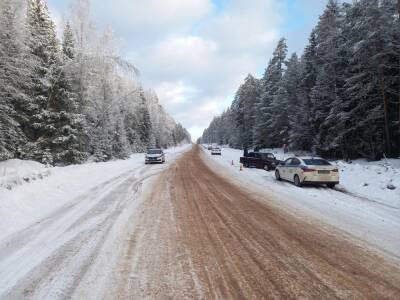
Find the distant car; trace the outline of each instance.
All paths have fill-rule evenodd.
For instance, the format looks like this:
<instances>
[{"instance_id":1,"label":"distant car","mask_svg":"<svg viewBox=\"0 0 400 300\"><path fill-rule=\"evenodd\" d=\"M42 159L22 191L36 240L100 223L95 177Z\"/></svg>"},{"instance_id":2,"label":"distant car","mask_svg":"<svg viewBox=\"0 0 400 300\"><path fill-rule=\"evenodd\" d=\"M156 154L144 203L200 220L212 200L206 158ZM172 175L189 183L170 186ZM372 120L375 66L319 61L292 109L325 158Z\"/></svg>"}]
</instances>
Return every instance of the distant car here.
<instances>
[{"instance_id":1,"label":"distant car","mask_svg":"<svg viewBox=\"0 0 400 300\"><path fill-rule=\"evenodd\" d=\"M213 146L212 148L212 145L208 145L207 149L210 150L212 150Z\"/></svg>"},{"instance_id":2,"label":"distant car","mask_svg":"<svg viewBox=\"0 0 400 300\"><path fill-rule=\"evenodd\" d=\"M211 150L211 155L219 155L223 154L221 152L221 148L217 147L213 147Z\"/></svg>"},{"instance_id":3,"label":"distant car","mask_svg":"<svg viewBox=\"0 0 400 300\"><path fill-rule=\"evenodd\" d=\"M253 152L249 152L246 156L242 157L240 157L240 162L244 167L248 168L252 167L260 169L264 169L268 171L273 170L275 169L279 162L272 153Z\"/></svg>"},{"instance_id":4,"label":"distant car","mask_svg":"<svg viewBox=\"0 0 400 300\"><path fill-rule=\"evenodd\" d=\"M148 149L145 155L145 164L156 163L165 163L165 155L163 150L161 149Z\"/></svg>"},{"instance_id":5,"label":"distant car","mask_svg":"<svg viewBox=\"0 0 400 300\"><path fill-rule=\"evenodd\" d=\"M286 180L292 182L299 187L309 184L314 184L319 185L326 184L328 187L333 188L339 183L339 173L338 168L332 165L327 160L317 157L291 157L277 166L275 173L276 180Z\"/></svg>"}]
</instances>

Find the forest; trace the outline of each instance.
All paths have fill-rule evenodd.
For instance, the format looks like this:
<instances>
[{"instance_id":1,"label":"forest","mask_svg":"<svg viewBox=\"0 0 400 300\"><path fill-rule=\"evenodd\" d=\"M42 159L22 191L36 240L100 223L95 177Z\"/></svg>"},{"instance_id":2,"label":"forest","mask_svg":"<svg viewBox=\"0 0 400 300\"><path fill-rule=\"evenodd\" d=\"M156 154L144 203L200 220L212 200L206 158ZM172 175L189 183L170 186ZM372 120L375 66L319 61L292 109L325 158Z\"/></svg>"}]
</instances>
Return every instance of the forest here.
<instances>
[{"instance_id":1,"label":"forest","mask_svg":"<svg viewBox=\"0 0 400 300\"><path fill-rule=\"evenodd\" d=\"M384 157L399 157L400 153L400 24L397 0L356 0L351 3L329 0L327 5L318 22L310 34L308 43L300 57L295 53L289 55L286 41L283 37L279 42L261 79L248 75L237 91L232 105L220 116L215 117L198 142L227 144L235 148L266 148L281 147L286 143L292 150L309 152L331 158L353 159L357 158L378 159Z\"/></svg>"},{"instance_id":2,"label":"forest","mask_svg":"<svg viewBox=\"0 0 400 300\"><path fill-rule=\"evenodd\" d=\"M51 165L65 165L85 162L89 159L96 161L127 158L131 153L143 151L147 147L167 147L190 141L189 132L167 114L159 102L155 92L143 88L139 81L139 72L134 65L121 56L111 29L99 32L90 18L89 0L73 0L68 16L59 32L44 0L1 0L0 5L0 161L14 158L34 160Z\"/></svg>"}]
</instances>

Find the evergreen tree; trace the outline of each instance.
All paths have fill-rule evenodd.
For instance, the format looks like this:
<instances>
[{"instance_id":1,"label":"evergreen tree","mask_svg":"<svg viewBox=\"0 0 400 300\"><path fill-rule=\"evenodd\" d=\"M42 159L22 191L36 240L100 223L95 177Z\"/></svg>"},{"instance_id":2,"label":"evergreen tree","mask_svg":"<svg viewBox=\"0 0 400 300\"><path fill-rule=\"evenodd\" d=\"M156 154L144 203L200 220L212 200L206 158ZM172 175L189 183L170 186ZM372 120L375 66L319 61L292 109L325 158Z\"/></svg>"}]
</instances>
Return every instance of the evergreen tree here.
<instances>
[{"instance_id":1,"label":"evergreen tree","mask_svg":"<svg viewBox=\"0 0 400 300\"><path fill-rule=\"evenodd\" d=\"M16 27L16 20L15 9L11 0L5 0L1 3L0 10L0 160L18 157L20 147L26 143L26 138L20 124L26 122L26 118L24 108L28 106L28 99L25 93L26 85L26 67L23 59L22 46L19 40L19 34Z\"/></svg>"},{"instance_id":2,"label":"evergreen tree","mask_svg":"<svg viewBox=\"0 0 400 300\"><path fill-rule=\"evenodd\" d=\"M299 102L290 118L290 122L292 123L290 135L290 143L292 148L295 149L307 151L311 150L313 137L313 132L311 114L312 105L310 97L312 89L314 88L316 81L317 74L316 65L316 50L317 44L315 31L313 30L309 38L309 43L306 47L299 66L299 75L300 79L297 98Z\"/></svg>"},{"instance_id":3,"label":"evergreen tree","mask_svg":"<svg viewBox=\"0 0 400 300\"><path fill-rule=\"evenodd\" d=\"M244 82L239 88L235 96L232 106L232 111L234 111L236 128L238 133L238 141L239 147L244 148L250 148L253 144L253 130L255 123L255 105L257 100L260 96L260 82L255 78L249 74L246 78Z\"/></svg>"},{"instance_id":4,"label":"evergreen tree","mask_svg":"<svg viewBox=\"0 0 400 300\"><path fill-rule=\"evenodd\" d=\"M280 142L277 133L279 129L272 128L277 121L278 117L276 114L280 109L280 101L281 85L286 63L287 47L285 39L281 39L278 44L275 50L263 77L261 81L261 95L258 102L255 128L254 135L254 142L257 147L270 147L279 146Z\"/></svg>"},{"instance_id":5,"label":"evergreen tree","mask_svg":"<svg viewBox=\"0 0 400 300\"><path fill-rule=\"evenodd\" d=\"M343 83L343 78L341 78L341 70L342 64L339 55L339 50L341 45L340 26L340 8L336 0L329 0L326 8L320 19L315 31L316 37L316 67L317 73L315 85L312 90L310 95L312 106L312 124L314 132L313 148L317 153L328 155L332 153L333 148L331 143L332 139L327 137L330 131L330 125L335 122L332 120L337 116L332 110L341 102L341 91Z\"/></svg>"},{"instance_id":6,"label":"evergreen tree","mask_svg":"<svg viewBox=\"0 0 400 300\"><path fill-rule=\"evenodd\" d=\"M79 138L79 133L82 129L83 116L76 113L76 97L66 76L65 65L71 61L67 54L62 61L59 43L56 37L54 24L50 18L46 4L40 0L31 0L28 4L27 28L28 32L28 48L34 64L32 75L33 89L31 93L35 106L30 119L33 124L27 156L46 163L66 164L81 162L86 154L80 151ZM63 52L72 55L73 46L69 40L65 40Z\"/></svg>"},{"instance_id":7,"label":"evergreen tree","mask_svg":"<svg viewBox=\"0 0 400 300\"><path fill-rule=\"evenodd\" d=\"M140 117L138 125L138 132L143 146L148 147L150 146L152 135L152 127L150 115L143 93L141 93L142 101L139 107L138 112L138 116Z\"/></svg>"}]
</instances>

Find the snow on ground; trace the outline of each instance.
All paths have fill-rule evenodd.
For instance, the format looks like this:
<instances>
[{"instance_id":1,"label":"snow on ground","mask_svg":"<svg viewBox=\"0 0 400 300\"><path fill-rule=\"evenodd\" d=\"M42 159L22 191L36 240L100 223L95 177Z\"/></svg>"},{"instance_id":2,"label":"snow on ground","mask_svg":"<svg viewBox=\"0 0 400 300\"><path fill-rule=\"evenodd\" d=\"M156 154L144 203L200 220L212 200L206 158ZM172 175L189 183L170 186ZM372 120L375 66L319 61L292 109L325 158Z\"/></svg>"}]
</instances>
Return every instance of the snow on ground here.
<instances>
[{"instance_id":1,"label":"snow on ground","mask_svg":"<svg viewBox=\"0 0 400 300\"><path fill-rule=\"evenodd\" d=\"M39 163L31 161L10 160L0 163L0 241L9 235L27 226L36 222L45 216L55 211L65 205L70 201L77 198L98 186L104 185L110 180L128 173L133 172L139 173L144 166L144 154L133 154L128 160L119 160L101 163L91 163L61 167L47 168L43 165ZM188 149L191 145L182 145L184 146L169 149L165 151L167 155L167 160L172 159L178 154Z\"/></svg>"},{"instance_id":2,"label":"snow on ground","mask_svg":"<svg viewBox=\"0 0 400 300\"><path fill-rule=\"evenodd\" d=\"M354 195L367 198L383 204L393 206L400 209L400 159L387 159L375 162L369 162L360 158L350 163L343 161L331 161L332 164L337 165L340 172L340 184L339 188ZM238 164L239 158L243 155L243 151L224 147L223 150L224 154L224 158L229 164L233 160ZM294 153L283 153L282 149L264 149L263 152L272 152L280 160L284 160L295 155ZM269 171L268 175L274 179L274 173ZM393 190L387 187L394 186Z\"/></svg>"},{"instance_id":3,"label":"snow on ground","mask_svg":"<svg viewBox=\"0 0 400 300\"><path fill-rule=\"evenodd\" d=\"M334 190L324 187L308 187L298 188L289 182L279 182L275 180L274 173L256 169L246 169L239 171L239 159L244 152L224 147L222 151L222 156L211 156L210 151L204 150L208 158L219 165L211 164L217 172L221 172L225 176L230 177L239 183L259 189L279 200L281 205L286 205L297 213L315 217L344 231L366 242L375 248L382 250L400 259L400 203L399 160L390 160L386 162L375 162L355 161L350 164L342 162L336 162L340 168L341 184ZM278 159L282 160L291 154L284 154L279 150L273 150ZM385 187L389 182L398 187L394 190L390 190Z\"/></svg>"},{"instance_id":4,"label":"snow on ground","mask_svg":"<svg viewBox=\"0 0 400 300\"><path fill-rule=\"evenodd\" d=\"M51 169L40 163L33 161L25 161L17 159L13 159L1 162L0 163L0 190L5 188L10 190L16 186L36 180L41 179L50 175Z\"/></svg>"}]
</instances>

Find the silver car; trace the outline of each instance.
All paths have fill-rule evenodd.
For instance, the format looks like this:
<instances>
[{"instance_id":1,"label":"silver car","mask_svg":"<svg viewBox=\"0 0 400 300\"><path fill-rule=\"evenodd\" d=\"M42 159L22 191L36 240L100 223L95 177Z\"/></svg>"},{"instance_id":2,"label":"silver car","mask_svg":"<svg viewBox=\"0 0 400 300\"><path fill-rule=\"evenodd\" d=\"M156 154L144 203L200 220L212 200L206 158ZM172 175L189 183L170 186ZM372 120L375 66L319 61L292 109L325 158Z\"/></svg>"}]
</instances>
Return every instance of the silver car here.
<instances>
[{"instance_id":1,"label":"silver car","mask_svg":"<svg viewBox=\"0 0 400 300\"><path fill-rule=\"evenodd\" d=\"M145 155L145 164L156 163L165 163L165 155L163 150L161 149L148 149Z\"/></svg>"}]
</instances>

